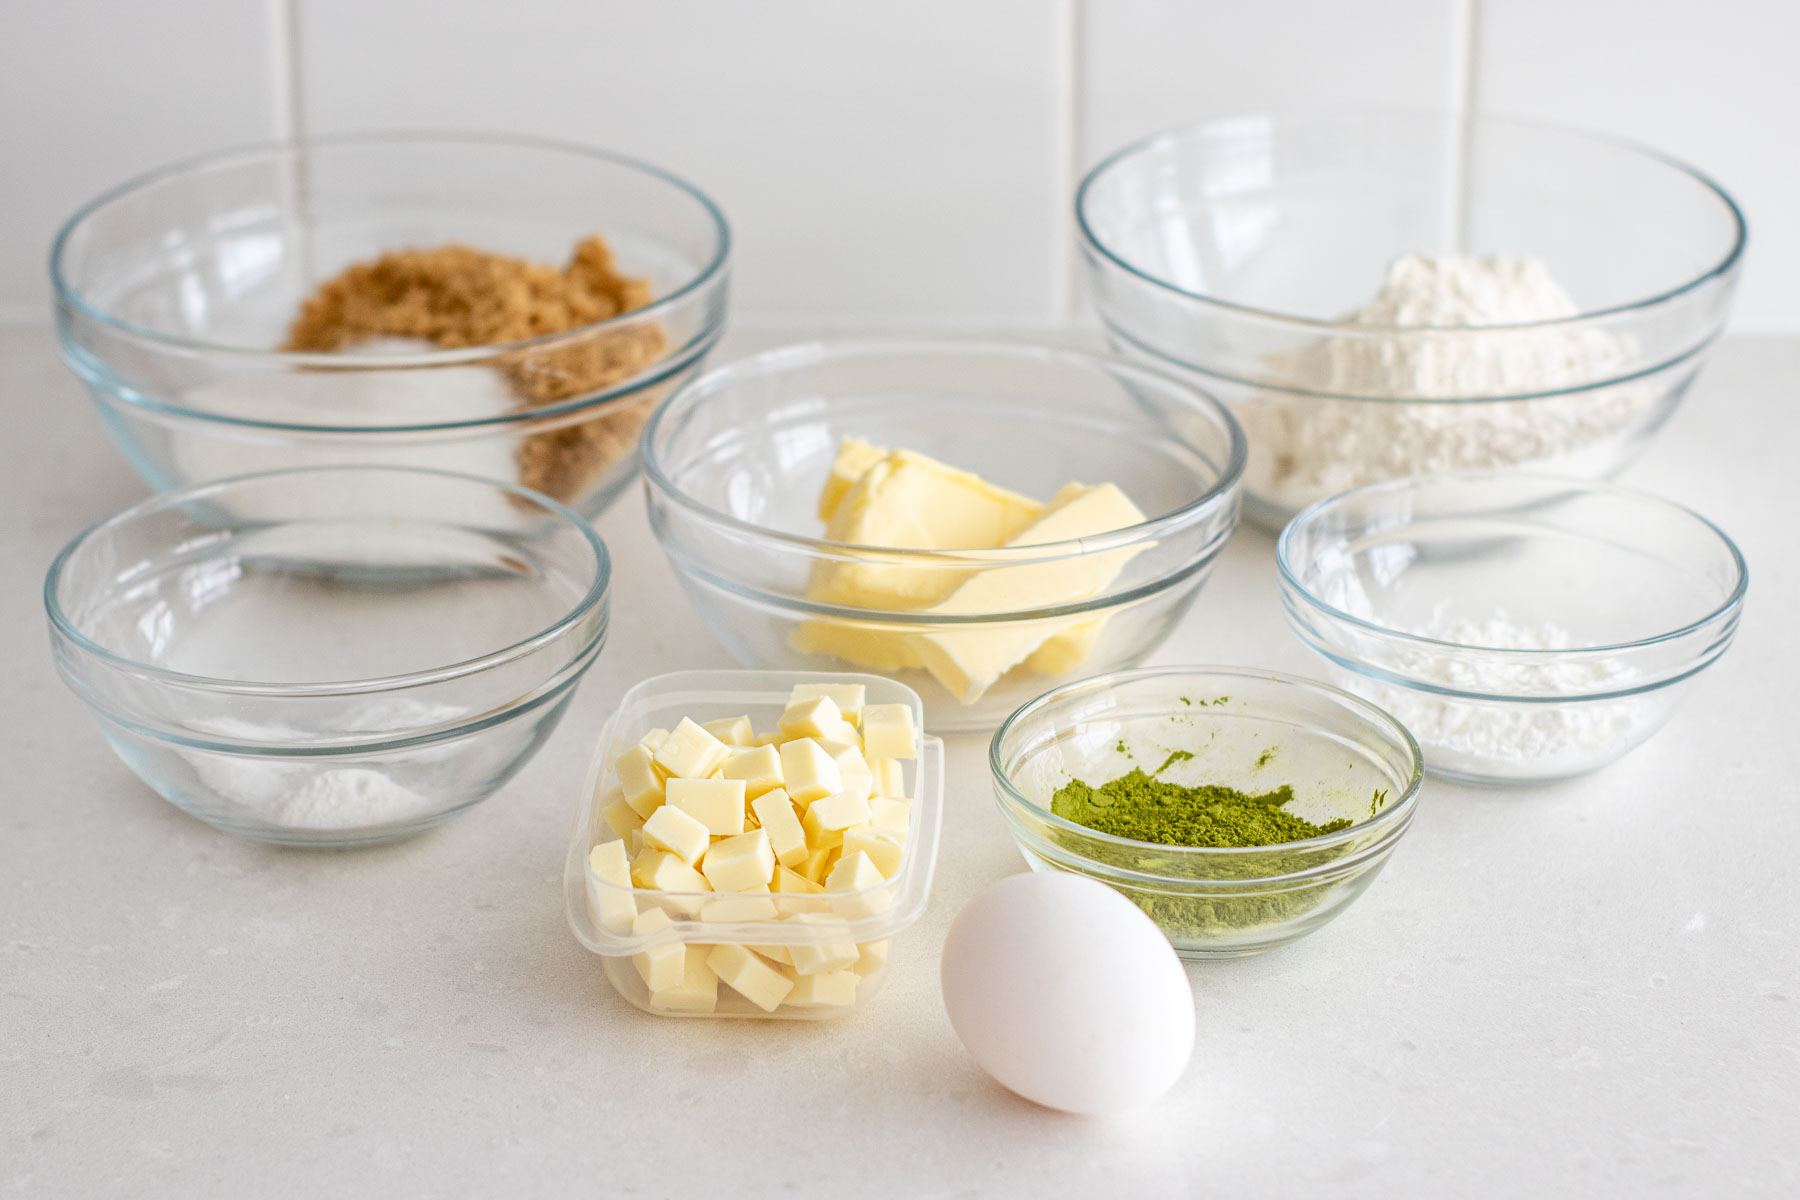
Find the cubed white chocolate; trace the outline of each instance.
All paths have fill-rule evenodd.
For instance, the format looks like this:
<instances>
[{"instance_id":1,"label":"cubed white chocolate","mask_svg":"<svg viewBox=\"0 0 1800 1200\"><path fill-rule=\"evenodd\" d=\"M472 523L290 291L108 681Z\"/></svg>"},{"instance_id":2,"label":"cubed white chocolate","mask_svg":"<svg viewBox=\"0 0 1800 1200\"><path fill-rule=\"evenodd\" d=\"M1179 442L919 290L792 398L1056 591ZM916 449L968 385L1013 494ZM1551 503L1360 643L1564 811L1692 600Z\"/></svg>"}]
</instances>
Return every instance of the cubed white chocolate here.
<instances>
[{"instance_id":1,"label":"cubed white chocolate","mask_svg":"<svg viewBox=\"0 0 1800 1200\"><path fill-rule=\"evenodd\" d=\"M664 801L664 776L656 769L652 752L640 744L620 755L615 764L615 770L623 799L639 816L647 819Z\"/></svg>"},{"instance_id":2,"label":"cubed white chocolate","mask_svg":"<svg viewBox=\"0 0 1800 1200\"><path fill-rule=\"evenodd\" d=\"M911 707L903 703L866 705L863 712L862 737L864 755L871 759L911 759L916 757L916 731Z\"/></svg>"},{"instance_id":3,"label":"cubed white chocolate","mask_svg":"<svg viewBox=\"0 0 1800 1200\"><path fill-rule=\"evenodd\" d=\"M786 866L778 865L772 891L778 894L801 895L822 893L824 889L822 884L809 879Z\"/></svg>"},{"instance_id":4,"label":"cubed white chocolate","mask_svg":"<svg viewBox=\"0 0 1800 1200\"><path fill-rule=\"evenodd\" d=\"M629 856L634 861L644 848L644 841L642 827L640 827L629 831L625 836L625 840Z\"/></svg>"},{"instance_id":5,"label":"cubed white chocolate","mask_svg":"<svg viewBox=\"0 0 1800 1200\"><path fill-rule=\"evenodd\" d=\"M646 845L631 864L631 878L641 888L677 893L703 893L711 890L709 883L694 867L681 860L678 856Z\"/></svg>"},{"instance_id":6,"label":"cubed white chocolate","mask_svg":"<svg viewBox=\"0 0 1800 1200\"><path fill-rule=\"evenodd\" d=\"M737 716L703 723L701 727L727 746L745 747L753 745L755 736L749 716Z\"/></svg>"},{"instance_id":7,"label":"cubed white chocolate","mask_svg":"<svg viewBox=\"0 0 1800 1200\"><path fill-rule=\"evenodd\" d=\"M782 744L779 751L783 772L785 790L796 804L805 807L820 798L842 790L842 775L836 763L815 739L802 738Z\"/></svg>"},{"instance_id":8,"label":"cubed white chocolate","mask_svg":"<svg viewBox=\"0 0 1800 1200\"><path fill-rule=\"evenodd\" d=\"M671 940L655 944L632 956L634 965L650 991L655 992L679 988L685 976L687 949L683 943ZM667 913L660 908L650 908L638 914L632 926L633 937L650 937L673 924Z\"/></svg>"},{"instance_id":9,"label":"cubed white chocolate","mask_svg":"<svg viewBox=\"0 0 1800 1200\"><path fill-rule=\"evenodd\" d=\"M693 945L686 948L683 981L675 988L651 992L649 999L651 1007L672 1012L712 1013L716 1010L718 977L706 961L712 948L704 945Z\"/></svg>"},{"instance_id":10,"label":"cubed white chocolate","mask_svg":"<svg viewBox=\"0 0 1800 1200\"><path fill-rule=\"evenodd\" d=\"M701 906L698 916L702 921L727 923L769 921L776 919L778 911L766 884L760 891L715 893L715 897Z\"/></svg>"},{"instance_id":11,"label":"cubed white chocolate","mask_svg":"<svg viewBox=\"0 0 1800 1200\"><path fill-rule=\"evenodd\" d=\"M861 976L869 976L882 970L887 964L889 952L889 942L887 938L859 944L859 957L852 969Z\"/></svg>"},{"instance_id":12,"label":"cubed white chocolate","mask_svg":"<svg viewBox=\"0 0 1800 1200\"><path fill-rule=\"evenodd\" d=\"M656 752L654 762L673 778L705 779L724 762L730 749L717 738L689 718L684 717Z\"/></svg>"},{"instance_id":13,"label":"cubed white chocolate","mask_svg":"<svg viewBox=\"0 0 1800 1200\"><path fill-rule=\"evenodd\" d=\"M668 781L666 792L668 805L682 810L701 824L715 837L731 837L744 833L745 801L745 786L741 779L697 779L673 778Z\"/></svg>"},{"instance_id":14,"label":"cubed white chocolate","mask_svg":"<svg viewBox=\"0 0 1800 1200\"><path fill-rule=\"evenodd\" d=\"M748 947L758 954L774 963L791 966L791 958L788 945L752 945Z\"/></svg>"},{"instance_id":15,"label":"cubed white chocolate","mask_svg":"<svg viewBox=\"0 0 1800 1200\"><path fill-rule=\"evenodd\" d=\"M783 786L783 770L779 749L773 744L740 749L728 757L720 772L722 778L740 780L744 783L746 800L751 800Z\"/></svg>"},{"instance_id":16,"label":"cubed white chocolate","mask_svg":"<svg viewBox=\"0 0 1800 1200\"><path fill-rule=\"evenodd\" d=\"M799 817L785 790L777 789L752 800L750 807L760 828L766 832L778 863L788 868L804 861L810 849Z\"/></svg>"},{"instance_id":17,"label":"cubed white chocolate","mask_svg":"<svg viewBox=\"0 0 1800 1200\"><path fill-rule=\"evenodd\" d=\"M779 719L778 726L783 735L789 738L824 738L846 723L839 708L829 696L821 695L790 704Z\"/></svg>"},{"instance_id":18,"label":"cubed white chocolate","mask_svg":"<svg viewBox=\"0 0 1800 1200\"><path fill-rule=\"evenodd\" d=\"M647 846L673 853L691 867L697 862L710 846L710 835L707 826L673 804L665 804L654 812L642 828L642 835Z\"/></svg>"},{"instance_id":19,"label":"cubed white chocolate","mask_svg":"<svg viewBox=\"0 0 1800 1200\"><path fill-rule=\"evenodd\" d=\"M658 748L667 740L670 731L660 728L652 728L639 740L638 744L644 747L653 755Z\"/></svg>"},{"instance_id":20,"label":"cubed white chocolate","mask_svg":"<svg viewBox=\"0 0 1800 1200\"><path fill-rule=\"evenodd\" d=\"M763 1011L774 1011L795 986L778 968L763 960L745 946L723 942L713 947L706 959L707 964L717 976Z\"/></svg>"},{"instance_id":21,"label":"cubed white chocolate","mask_svg":"<svg viewBox=\"0 0 1800 1200\"><path fill-rule=\"evenodd\" d=\"M788 699L788 707L822 697L831 698L843 719L855 724L858 720L866 698L866 686L861 684L811 683L796 685L792 690Z\"/></svg>"},{"instance_id":22,"label":"cubed white chocolate","mask_svg":"<svg viewBox=\"0 0 1800 1200\"><path fill-rule=\"evenodd\" d=\"M881 796L870 800L871 825L875 830L903 844L910 834L911 816L911 804L907 800Z\"/></svg>"},{"instance_id":23,"label":"cubed white chocolate","mask_svg":"<svg viewBox=\"0 0 1800 1200\"><path fill-rule=\"evenodd\" d=\"M890 907L893 898L884 876L865 853L843 855L833 867L825 882L827 898L833 911L845 920L856 920L876 915Z\"/></svg>"},{"instance_id":24,"label":"cubed white chocolate","mask_svg":"<svg viewBox=\"0 0 1800 1200\"><path fill-rule=\"evenodd\" d=\"M630 930L637 915L636 902L630 890L633 883L624 840L612 840L592 847L588 859L589 878L586 886L591 914L598 925L611 932L622 933Z\"/></svg>"},{"instance_id":25,"label":"cubed white chocolate","mask_svg":"<svg viewBox=\"0 0 1800 1200\"><path fill-rule=\"evenodd\" d=\"M868 802L856 791L844 791L816 800L808 808L802 820L802 826L808 845L814 848L841 843L843 830L871 819L871 811Z\"/></svg>"},{"instance_id":26,"label":"cubed white chocolate","mask_svg":"<svg viewBox=\"0 0 1800 1200\"><path fill-rule=\"evenodd\" d=\"M907 798L907 794L903 764L899 760L891 758L877 758L868 763L874 779L874 794L878 796L902 799Z\"/></svg>"},{"instance_id":27,"label":"cubed white chocolate","mask_svg":"<svg viewBox=\"0 0 1800 1200\"><path fill-rule=\"evenodd\" d=\"M811 975L847 969L857 961L860 954L856 944L847 940L794 944L789 947L792 964L799 975ZM827 914L806 913L789 918L794 923L817 926L839 926L837 919Z\"/></svg>"},{"instance_id":28,"label":"cubed white chocolate","mask_svg":"<svg viewBox=\"0 0 1800 1200\"><path fill-rule=\"evenodd\" d=\"M842 835L834 844L815 847L796 871L805 878L821 885L822 891L824 881L839 856Z\"/></svg>"},{"instance_id":29,"label":"cubed white chocolate","mask_svg":"<svg viewBox=\"0 0 1800 1200\"><path fill-rule=\"evenodd\" d=\"M700 869L714 890L720 892L744 892L765 889L772 883L777 865L766 830L759 829L713 843L702 859Z\"/></svg>"},{"instance_id":30,"label":"cubed white chocolate","mask_svg":"<svg viewBox=\"0 0 1800 1200\"><path fill-rule=\"evenodd\" d=\"M798 1007L845 1006L855 1004L859 976L851 969L843 969L827 973L806 975L795 972L794 986L785 999L785 1003Z\"/></svg>"},{"instance_id":31,"label":"cubed white chocolate","mask_svg":"<svg viewBox=\"0 0 1800 1200\"><path fill-rule=\"evenodd\" d=\"M625 801L622 789L616 785L605 791L596 805L602 821L616 834L623 837L630 831L641 827L645 819Z\"/></svg>"},{"instance_id":32,"label":"cubed white chocolate","mask_svg":"<svg viewBox=\"0 0 1800 1200\"><path fill-rule=\"evenodd\" d=\"M865 854L877 868L885 879L892 880L900 870L904 852L901 843L865 825L858 825L845 830L842 835L842 853L845 857L859 853Z\"/></svg>"}]
</instances>

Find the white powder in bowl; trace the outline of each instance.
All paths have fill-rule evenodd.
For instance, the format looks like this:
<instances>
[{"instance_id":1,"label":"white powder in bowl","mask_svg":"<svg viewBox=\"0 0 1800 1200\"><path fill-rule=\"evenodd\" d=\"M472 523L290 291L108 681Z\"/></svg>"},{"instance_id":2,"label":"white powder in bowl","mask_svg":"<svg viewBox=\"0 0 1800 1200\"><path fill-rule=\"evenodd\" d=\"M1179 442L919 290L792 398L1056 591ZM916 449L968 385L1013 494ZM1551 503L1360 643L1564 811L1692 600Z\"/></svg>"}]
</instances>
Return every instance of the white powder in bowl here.
<instances>
[{"instance_id":1,"label":"white powder in bowl","mask_svg":"<svg viewBox=\"0 0 1800 1200\"><path fill-rule=\"evenodd\" d=\"M1581 702L1575 697L1629 688L1632 671L1613 659L1547 655L1508 660L1471 661L1470 655L1450 647L1421 646L1393 662L1396 673L1454 690L1503 697L1572 697L1569 703L1487 702L1461 699L1360 680L1356 689L1393 714L1443 766L1497 765L1517 767L1565 764L1573 771L1597 764L1634 741L1654 714L1639 697ZM1485 619L1449 618L1440 610L1425 624L1408 632L1438 641L1500 650L1551 651L1576 649L1574 636L1554 623L1514 624L1502 610Z\"/></svg>"},{"instance_id":2,"label":"white powder in bowl","mask_svg":"<svg viewBox=\"0 0 1800 1200\"><path fill-rule=\"evenodd\" d=\"M1596 449L1635 431L1656 402L1653 389L1627 383L1568 395L1484 403L1394 403L1408 399L1450 400L1550 392L1617 376L1635 356L1634 340L1598 329L1553 326L1468 333L1328 336L1270 362L1271 370L1300 389L1369 400L1318 399L1265 391L1234 407L1251 441L1246 488L1291 510L1358 485L1414 473L1552 462ZM1503 255L1481 257L1406 255L1393 262L1375 299L1339 322L1346 327L1407 328L1505 326L1575 317L1581 310L1538 259Z\"/></svg>"}]
</instances>

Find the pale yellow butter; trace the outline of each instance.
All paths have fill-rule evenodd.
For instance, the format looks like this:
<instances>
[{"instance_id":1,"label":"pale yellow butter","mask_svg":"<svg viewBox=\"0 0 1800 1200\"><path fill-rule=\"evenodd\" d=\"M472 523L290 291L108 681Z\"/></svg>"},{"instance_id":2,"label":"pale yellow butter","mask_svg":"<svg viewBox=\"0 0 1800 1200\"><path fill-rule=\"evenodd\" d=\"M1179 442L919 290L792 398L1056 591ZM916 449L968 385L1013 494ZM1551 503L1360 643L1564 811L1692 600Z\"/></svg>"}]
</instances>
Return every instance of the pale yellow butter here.
<instances>
[{"instance_id":1,"label":"pale yellow butter","mask_svg":"<svg viewBox=\"0 0 1800 1200\"><path fill-rule=\"evenodd\" d=\"M857 438L844 438L840 445L819 498L817 512L820 520L829 523L843 499L868 470L887 456L888 450Z\"/></svg>"}]
</instances>

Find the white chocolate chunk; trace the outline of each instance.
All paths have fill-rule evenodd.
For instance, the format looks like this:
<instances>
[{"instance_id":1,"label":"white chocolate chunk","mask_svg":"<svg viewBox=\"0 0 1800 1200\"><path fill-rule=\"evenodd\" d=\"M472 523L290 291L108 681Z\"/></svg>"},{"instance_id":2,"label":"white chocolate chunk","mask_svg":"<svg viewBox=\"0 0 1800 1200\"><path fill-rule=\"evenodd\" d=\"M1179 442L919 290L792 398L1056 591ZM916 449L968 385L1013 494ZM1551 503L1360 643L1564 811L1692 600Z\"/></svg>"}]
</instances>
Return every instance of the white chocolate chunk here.
<instances>
[{"instance_id":1,"label":"white chocolate chunk","mask_svg":"<svg viewBox=\"0 0 1800 1200\"><path fill-rule=\"evenodd\" d=\"M632 956L633 962L650 992L673 990L680 987L686 973L687 947L679 941L667 941L652 946ZM651 908L639 914L632 927L633 937L650 937L674 923L662 908Z\"/></svg>"},{"instance_id":2,"label":"white chocolate chunk","mask_svg":"<svg viewBox=\"0 0 1800 1200\"><path fill-rule=\"evenodd\" d=\"M781 733L788 738L825 738L845 723L841 711L829 696L821 695L792 704L783 712L778 722Z\"/></svg>"},{"instance_id":3,"label":"white chocolate chunk","mask_svg":"<svg viewBox=\"0 0 1800 1200\"><path fill-rule=\"evenodd\" d=\"M652 754L669 738L669 730L658 728L652 728L641 738L637 744L642 746Z\"/></svg>"},{"instance_id":4,"label":"white chocolate chunk","mask_svg":"<svg viewBox=\"0 0 1800 1200\"><path fill-rule=\"evenodd\" d=\"M892 758L877 758L869 763L874 781L873 795L904 800L907 796L905 781L904 766L900 760Z\"/></svg>"},{"instance_id":5,"label":"white chocolate chunk","mask_svg":"<svg viewBox=\"0 0 1800 1200\"><path fill-rule=\"evenodd\" d=\"M745 787L743 780L673 778L667 784L666 795L669 806L681 809L705 827L712 837L730 837L744 833Z\"/></svg>"},{"instance_id":6,"label":"white chocolate chunk","mask_svg":"<svg viewBox=\"0 0 1800 1200\"><path fill-rule=\"evenodd\" d=\"M622 790L615 785L604 794L599 809L601 818L612 831L622 837L632 830L640 828L644 822L644 818L624 800Z\"/></svg>"},{"instance_id":7,"label":"white chocolate chunk","mask_svg":"<svg viewBox=\"0 0 1800 1200\"><path fill-rule=\"evenodd\" d=\"M708 827L673 804L666 804L654 812L642 828L645 845L677 855L686 864L692 867L709 848L710 838Z\"/></svg>"},{"instance_id":8,"label":"white chocolate chunk","mask_svg":"<svg viewBox=\"0 0 1800 1200\"><path fill-rule=\"evenodd\" d=\"M728 746L744 747L753 745L755 736L750 718L746 716L738 716L702 723L702 728Z\"/></svg>"},{"instance_id":9,"label":"white chocolate chunk","mask_svg":"<svg viewBox=\"0 0 1800 1200\"><path fill-rule=\"evenodd\" d=\"M859 853L865 854L875 865L885 879L892 880L900 869L904 853L902 845L897 841L867 826L858 825L845 830L842 835L842 854L847 857Z\"/></svg>"},{"instance_id":10,"label":"white chocolate chunk","mask_svg":"<svg viewBox=\"0 0 1800 1200\"><path fill-rule=\"evenodd\" d=\"M779 748L772 744L741 749L729 757L721 768L721 778L739 780L744 783L746 799L751 800L783 786L784 776Z\"/></svg>"},{"instance_id":11,"label":"white chocolate chunk","mask_svg":"<svg viewBox=\"0 0 1800 1200\"><path fill-rule=\"evenodd\" d=\"M800 820L786 792L780 788L766 793L750 803L760 828L766 832L778 863L785 867L792 867L804 861L810 849Z\"/></svg>"},{"instance_id":12,"label":"white chocolate chunk","mask_svg":"<svg viewBox=\"0 0 1800 1200\"><path fill-rule=\"evenodd\" d=\"M883 796L870 801L871 816L870 823L873 830L903 844L909 836L911 820L911 806L910 801Z\"/></svg>"},{"instance_id":13,"label":"white chocolate chunk","mask_svg":"<svg viewBox=\"0 0 1800 1200\"><path fill-rule=\"evenodd\" d=\"M842 790L843 784L841 773L836 763L815 739L803 738L782 744L779 751L783 772L785 789L794 802L803 807L818 799Z\"/></svg>"},{"instance_id":14,"label":"white chocolate chunk","mask_svg":"<svg viewBox=\"0 0 1800 1200\"><path fill-rule=\"evenodd\" d=\"M846 940L795 944L788 947L792 963L799 976L832 972L848 968L857 961L860 952L855 944ZM812 925L838 925L836 919L828 915L806 913L790 918L791 922Z\"/></svg>"},{"instance_id":15,"label":"white chocolate chunk","mask_svg":"<svg viewBox=\"0 0 1800 1200\"><path fill-rule=\"evenodd\" d=\"M774 1011L793 988L794 984L775 967L760 958L743 945L726 943L714 946L707 956L706 963L717 976L764 1011Z\"/></svg>"},{"instance_id":16,"label":"white chocolate chunk","mask_svg":"<svg viewBox=\"0 0 1800 1200\"><path fill-rule=\"evenodd\" d=\"M824 889L822 884L814 881L783 865L778 865L775 879L772 888L775 893L800 895L822 893Z\"/></svg>"},{"instance_id":17,"label":"white chocolate chunk","mask_svg":"<svg viewBox=\"0 0 1800 1200\"><path fill-rule=\"evenodd\" d=\"M712 889L702 874L673 854L647 846L633 861L631 868L631 878L641 888L673 893L705 893ZM680 901L669 898L685 911L695 911L703 900Z\"/></svg>"},{"instance_id":18,"label":"white chocolate chunk","mask_svg":"<svg viewBox=\"0 0 1800 1200\"><path fill-rule=\"evenodd\" d=\"M647 819L664 801L664 777L655 767L652 751L638 744L620 755L614 766L623 799L639 816Z\"/></svg>"},{"instance_id":19,"label":"white chocolate chunk","mask_svg":"<svg viewBox=\"0 0 1800 1200\"><path fill-rule=\"evenodd\" d=\"M782 965L791 966L791 958L788 947L784 945L752 945L748 947L761 956L771 961Z\"/></svg>"},{"instance_id":20,"label":"white chocolate chunk","mask_svg":"<svg viewBox=\"0 0 1800 1200\"><path fill-rule=\"evenodd\" d=\"M845 920L856 920L876 915L891 906L892 897L884 876L866 854L857 853L841 856L825 881L827 896L833 911Z\"/></svg>"},{"instance_id":21,"label":"white chocolate chunk","mask_svg":"<svg viewBox=\"0 0 1800 1200\"><path fill-rule=\"evenodd\" d=\"M741 922L770 921L777 917L778 911L766 884L758 895L756 891L719 894L718 898L707 901L700 909L698 916L701 921L730 923Z\"/></svg>"},{"instance_id":22,"label":"white chocolate chunk","mask_svg":"<svg viewBox=\"0 0 1800 1200\"><path fill-rule=\"evenodd\" d=\"M878 940L859 944L859 958L853 968L858 975L869 976L883 969L887 964L889 952L889 939Z\"/></svg>"},{"instance_id":23,"label":"white chocolate chunk","mask_svg":"<svg viewBox=\"0 0 1800 1200\"><path fill-rule=\"evenodd\" d=\"M784 1002L799 1007L845 1006L854 1004L859 977L853 970L844 969L822 974L803 975L795 972L793 988Z\"/></svg>"},{"instance_id":24,"label":"white chocolate chunk","mask_svg":"<svg viewBox=\"0 0 1800 1200\"><path fill-rule=\"evenodd\" d=\"M847 790L816 801L808 808L802 820L802 826L809 846L815 847L840 844L844 829L871 820L870 805L856 792Z\"/></svg>"},{"instance_id":25,"label":"white chocolate chunk","mask_svg":"<svg viewBox=\"0 0 1800 1200\"><path fill-rule=\"evenodd\" d=\"M652 1007L666 1011L710 1013L716 1010L718 977L706 963L711 947L693 944L685 955L684 974L681 983L674 988L651 992L649 1000Z\"/></svg>"},{"instance_id":26,"label":"white chocolate chunk","mask_svg":"<svg viewBox=\"0 0 1800 1200\"><path fill-rule=\"evenodd\" d=\"M868 758L909 759L916 757L916 734L911 706L902 703L865 706L863 718L863 752Z\"/></svg>"},{"instance_id":27,"label":"white chocolate chunk","mask_svg":"<svg viewBox=\"0 0 1800 1200\"><path fill-rule=\"evenodd\" d=\"M634 861L644 848L644 840L641 826L630 831L624 836L629 856Z\"/></svg>"},{"instance_id":28,"label":"white chocolate chunk","mask_svg":"<svg viewBox=\"0 0 1800 1200\"><path fill-rule=\"evenodd\" d=\"M654 762L672 777L691 779L705 779L724 762L730 751L726 745L692 720L684 717L655 754Z\"/></svg>"},{"instance_id":29,"label":"white chocolate chunk","mask_svg":"<svg viewBox=\"0 0 1800 1200\"><path fill-rule=\"evenodd\" d=\"M595 845L590 851L588 862L589 877L586 887L591 914L599 926L615 933L628 932L637 915L636 902L631 892L632 880L625 844L621 839Z\"/></svg>"},{"instance_id":30,"label":"white chocolate chunk","mask_svg":"<svg viewBox=\"0 0 1800 1200\"><path fill-rule=\"evenodd\" d=\"M795 685L788 700L789 706L821 697L828 697L834 702L843 719L853 724L858 722L866 698L866 686L861 684L814 683Z\"/></svg>"},{"instance_id":31,"label":"white chocolate chunk","mask_svg":"<svg viewBox=\"0 0 1800 1200\"><path fill-rule=\"evenodd\" d=\"M824 881L839 855L841 840L841 834L833 844L816 846L802 865L795 870L805 878L820 885L822 891Z\"/></svg>"},{"instance_id":32,"label":"white chocolate chunk","mask_svg":"<svg viewBox=\"0 0 1800 1200\"><path fill-rule=\"evenodd\" d=\"M775 857L766 830L759 829L713 843L701 861L701 871L714 890L720 892L744 892L766 889L773 881L776 865Z\"/></svg>"}]
</instances>

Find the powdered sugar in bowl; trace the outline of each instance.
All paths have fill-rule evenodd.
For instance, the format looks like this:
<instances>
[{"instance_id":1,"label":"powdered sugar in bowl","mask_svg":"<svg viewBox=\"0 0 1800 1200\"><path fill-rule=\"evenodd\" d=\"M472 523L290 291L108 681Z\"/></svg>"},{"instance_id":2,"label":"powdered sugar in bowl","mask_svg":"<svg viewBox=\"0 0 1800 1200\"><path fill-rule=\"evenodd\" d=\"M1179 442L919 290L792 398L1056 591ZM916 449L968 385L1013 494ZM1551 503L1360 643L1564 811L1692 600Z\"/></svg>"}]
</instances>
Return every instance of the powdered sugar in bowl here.
<instances>
[{"instance_id":1,"label":"powdered sugar in bowl","mask_svg":"<svg viewBox=\"0 0 1800 1200\"><path fill-rule=\"evenodd\" d=\"M66 683L93 712L107 741L130 768L174 805L223 830L267 841L323 845L381 841L413 833L492 795L533 755L557 723L606 635L609 564L604 545L579 516L536 492L474 477L411 469L334 467L248 476L164 493L77 536L50 567L45 593L55 660Z\"/></svg>"},{"instance_id":2,"label":"powdered sugar in bowl","mask_svg":"<svg viewBox=\"0 0 1800 1200\"><path fill-rule=\"evenodd\" d=\"M1394 714L1418 740L1432 773L1481 783L1527 783L1576 775L1609 764L1653 734L1734 638L1747 587L1747 565L1728 535L1680 505L1616 486L1540 475L1485 471L1414 477L1358 488L1312 506L1294 519L1277 543L1281 590L1290 626L1327 661L1337 682Z\"/></svg>"}]
</instances>

